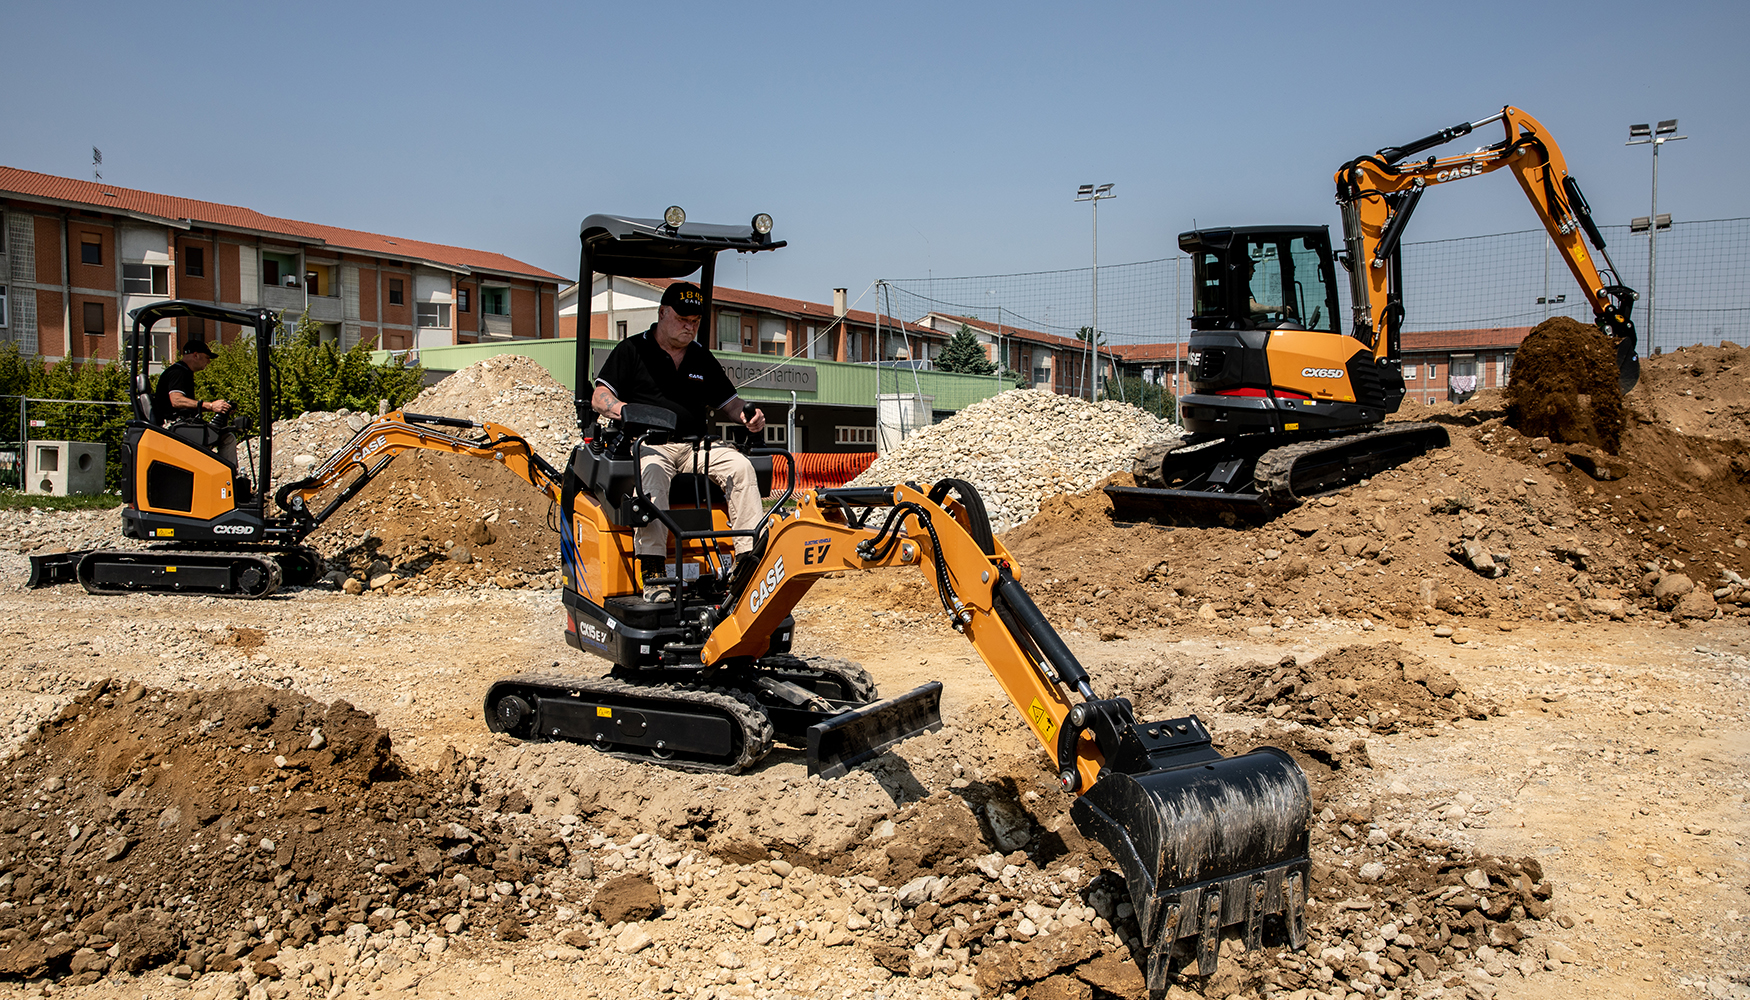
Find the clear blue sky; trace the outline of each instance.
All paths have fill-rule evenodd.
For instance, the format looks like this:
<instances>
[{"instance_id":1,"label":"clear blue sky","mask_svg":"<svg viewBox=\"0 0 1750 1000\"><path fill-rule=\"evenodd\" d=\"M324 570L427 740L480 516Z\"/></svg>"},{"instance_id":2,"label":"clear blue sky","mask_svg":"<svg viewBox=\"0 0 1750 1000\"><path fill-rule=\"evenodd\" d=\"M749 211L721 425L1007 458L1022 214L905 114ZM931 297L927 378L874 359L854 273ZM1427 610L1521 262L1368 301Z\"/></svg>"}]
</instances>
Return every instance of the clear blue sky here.
<instances>
[{"instance_id":1,"label":"clear blue sky","mask_svg":"<svg viewBox=\"0 0 1750 1000\"><path fill-rule=\"evenodd\" d=\"M1649 150L1622 146L1629 123L1678 116L1689 138L1661 154L1660 208L1683 220L1750 215L1744 164L1750 161L1750 61L1743 57L1750 7L1739 3L1078 4L1004 3L329 4L9 3L4 16L6 106L0 164L88 178L90 146L104 149L104 179L118 185L248 206L275 215L503 252L574 276L578 221L600 211L654 216L672 202L701 222L738 222L766 210L790 247L751 263L724 258L721 281L820 302L838 285L859 294L872 280L1085 267L1089 257L1089 207L1071 201L1078 183L1114 181L1119 198L1101 204L1101 263L1161 258L1190 224L1337 223L1330 174L1345 159L1517 104L1551 127L1603 224L1648 212ZM1527 228L1535 224L1510 177L1497 173L1426 197L1408 239L1422 240Z\"/></svg>"}]
</instances>

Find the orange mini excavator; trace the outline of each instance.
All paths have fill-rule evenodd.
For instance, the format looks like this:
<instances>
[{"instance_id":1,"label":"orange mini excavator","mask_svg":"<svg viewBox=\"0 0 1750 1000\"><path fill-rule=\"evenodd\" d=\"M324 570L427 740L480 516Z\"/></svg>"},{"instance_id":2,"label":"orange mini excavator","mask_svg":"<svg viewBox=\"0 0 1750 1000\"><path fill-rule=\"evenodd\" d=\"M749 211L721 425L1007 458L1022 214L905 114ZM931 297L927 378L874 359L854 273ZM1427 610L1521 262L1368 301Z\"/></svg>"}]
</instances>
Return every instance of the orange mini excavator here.
<instances>
[{"instance_id":1,"label":"orange mini excavator","mask_svg":"<svg viewBox=\"0 0 1750 1000\"><path fill-rule=\"evenodd\" d=\"M1547 128L1511 105L1477 122L1461 123L1412 142L1349 161L1334 175L1347 249L1335 255L1325 226L1260 226L1197 230L1180 234L1179 247L1192 258L1194 311L1187 361L1192 392L1182 397L1185 443L1164 457L1159 485L1108 488L1118 518L1137 519L1216 510L1264 518L1450 443L1439 424L1383 423L1406 396L1399 351L1405 298L1400 250L1406 225L1427 187L1465 180L1504 168L1510 169L1594 311L1598 326L1615 344L1621 388L1627 392L1638 379L1632 290L1619 283L1586 200ZM1506 131L1502 140L1460 155L1412 159L1415 155L1498 121ZM1341 327L1334 260L1348 271L1353 322ZM1602 270L1586 247L1588 240L1604 263Z\"/></svg>"},{"instance_id":2,"label":"orange mini excavator","mask_svg":"<svg viewBox=\"0 0 1750 1000\"><path fill-rule=\"evenodd\" d=\"M1287 752L1267 746L1233 758L1219 753L1198 717L1140 721L1125 698L1107 696L1030 598L1011 554L995 538L980 494L965 481L796 491L793 459L783 450L748 449L767 494L777 467L787 480L740 558L720 492L702 475L676 476L665 506L643 490L636 457L641 443L676 428L673 412L628 404L621 420L603 425L590 410L589 356L579 349L574 388L579 421L589 429L562 472L546 462L513 430L487 422L395 412L376 419L307 476L276 491L280 513L268 519L256 494L232 512L229 495L199 500L203 488L218 492L235 479L145 427L130 429L135 485L125 517L142 530L172 523L180 540L207 524L250 524L266 536L250 557L263 571L405 450L432 450L496 461L549 496L559 537L567 642L607 668L561 667L500 678L484 694L488 727L518 738L575 740L616 756L690 770L736 771L756 765L777 741L805 748L811 773L837 777L903 739L941 726L939 681L884 700L868 672L844 660L796 655L794 607L826 574L915 566L931 584L949 623L971 643L1043 750L1047 765L1073 801L1071 816L1083 834L1103 845L1122 868L1144 942L1141 960L1153 996L1162 997L1177 966L1193 961L1202 976L1214 973L1224 936L1250 947L1305 945L1311 799L1306 777ZM680 278L698 272L709 315L716 253L776 250L767 216L748 226L690 225L674 208L661 220L597 215L583 222L582 281L595 274ZM236 557L200 548L80 556L79 569L95 561L104 587L163 590L163 577L206 566L215 588L245 583L213 563ZM670 602L644 602L633 533L654 519L668 527L675 588ZM152 460L183 470L173 504L152 491ZM136 316L136 331L156 316L217 314L185 303L166 303ZM691 443L702 453L729 443L703 437Z\"/></svg>"}]
</instances>

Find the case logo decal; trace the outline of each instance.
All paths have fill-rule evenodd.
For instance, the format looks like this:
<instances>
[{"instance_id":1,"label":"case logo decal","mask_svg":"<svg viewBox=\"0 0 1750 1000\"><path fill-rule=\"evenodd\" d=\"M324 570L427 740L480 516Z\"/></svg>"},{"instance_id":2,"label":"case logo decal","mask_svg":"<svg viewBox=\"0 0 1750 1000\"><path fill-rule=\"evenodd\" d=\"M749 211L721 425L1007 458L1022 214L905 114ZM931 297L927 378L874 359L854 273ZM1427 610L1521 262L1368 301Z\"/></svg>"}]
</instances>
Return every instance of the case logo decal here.
<instances>
[{"instance_id":1,"label":"case logo decal","mask_svg":"<svg viewBox=\"0 0 1750 1000\"><path fill-rule=\"evenodd\" d=\"M780 555L772 567L758 584L749 600L749 613L757 613L760 609L771 597L785 576L784 558Z\"/></svg>"}]
</instances>

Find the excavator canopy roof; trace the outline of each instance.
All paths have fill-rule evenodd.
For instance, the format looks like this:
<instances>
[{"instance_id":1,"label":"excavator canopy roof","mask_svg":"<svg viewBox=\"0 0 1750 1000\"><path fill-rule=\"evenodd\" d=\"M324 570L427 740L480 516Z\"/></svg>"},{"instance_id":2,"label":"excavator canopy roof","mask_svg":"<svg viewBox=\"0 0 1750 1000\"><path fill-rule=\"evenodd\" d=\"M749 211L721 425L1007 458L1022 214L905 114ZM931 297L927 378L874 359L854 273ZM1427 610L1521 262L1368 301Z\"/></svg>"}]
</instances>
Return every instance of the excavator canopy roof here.
<instances>
[{"instance_id":1,"label":"excavator canopy roof","mask_svg":"<svg viewBox=\"0 0 1750 1000\"><path fill-rule=\"evenodd\" d=\"M671 229L662 219L644 219L596 213L582 221L581 237L587 249L592 269L597 273L637 278L677 278L692 274L717 253L726 250L750 252L779 249L787 244L756 232L751 223L737 226L714 225L688 222Z\"/></svg>"}]
</instances>

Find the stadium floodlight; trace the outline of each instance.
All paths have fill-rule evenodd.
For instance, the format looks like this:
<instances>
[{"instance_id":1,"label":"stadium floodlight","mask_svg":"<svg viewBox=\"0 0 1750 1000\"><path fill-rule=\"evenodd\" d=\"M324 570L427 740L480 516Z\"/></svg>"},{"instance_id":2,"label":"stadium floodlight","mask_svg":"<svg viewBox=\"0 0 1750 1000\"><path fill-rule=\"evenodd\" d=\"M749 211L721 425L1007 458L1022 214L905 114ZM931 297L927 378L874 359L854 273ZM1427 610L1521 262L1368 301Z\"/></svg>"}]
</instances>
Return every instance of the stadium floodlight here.
<instances>
[{"instance_id":1,"label":"stadium floodlight","mask_svg":"<svg viewBox=\"0 0 1750 1000\"><path fill-rule=\"evenodd\" d=\"M1078 186L1075 202L1091 202L1093 211L1092 316L1087 348L1083 354L1089 363L1084 369L1084 377L1088 385L1088 399L1094 402L1097 379L1094 367L1098 360L1095 347L1098 336L1098 284L1097 213L1098 201L1115 197L1113 182L1099 185L1085 184Z\"/></svg>"},{"instance_id":2,"label":"stadium floodlight","mask_svg":"<svg viewBox=\"0 0 1750 1000\"><path fill-rule=\"evenodd\" d=\"M1650 215L1645 219L1637 218L1631 224L1631 232L1647 232L1649 242L1649 266L1645 320L1648 354L1655 345L1656 314L1654 309L1656 276L1656 239L1658 231L1670 228L1670 215L1657 213L1658 171L1658 156L1660 148L1664 143L1689 138L1676 134L1679 119L1659 120L1656 130L1645 124L1630 124L1630 139L1625 145L1651 145L1653 150L1651 208ZM1644 229L1635 227L1643 222L1647 223Z\"/></svg>"}]
</instances>

